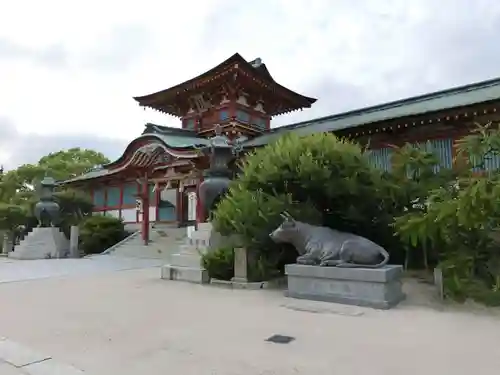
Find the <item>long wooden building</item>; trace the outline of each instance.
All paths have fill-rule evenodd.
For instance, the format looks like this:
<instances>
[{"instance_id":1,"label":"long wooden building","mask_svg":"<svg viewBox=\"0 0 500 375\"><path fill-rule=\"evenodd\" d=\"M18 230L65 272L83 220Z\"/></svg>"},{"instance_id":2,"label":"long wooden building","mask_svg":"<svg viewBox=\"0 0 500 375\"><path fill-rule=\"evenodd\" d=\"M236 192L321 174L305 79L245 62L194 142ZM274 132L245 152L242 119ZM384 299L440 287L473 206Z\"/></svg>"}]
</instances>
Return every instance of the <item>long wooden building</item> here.
<instances>
[{"instance_id":1,"label":"long wooden building","mask_svg":"<svg viewBox=\"0 0 500 375\"><path fill-rule=\"evenodd\" d=\"M371 146L373 164L384 169L391 169L391 145L401 145L407 142L424 144L438 155L441 165L448 167L452 165L454 153L454 140L468 133L476 121L483 123L497 118L500 105L500 78L361 109L310 120L272 129L271 117L310 107L316 99L299 94L277 83L261 59L248 62L237 53L217 66L190 80L159 92L134 98L139 104L179 118L182 126L178 128L147 124L141 135L130 142L120 158L110 164L98 167L65 183L90 191L97 212L122 218L124 222L142 224L143 238L147 239L150 222L183 224L205 221L205 215L197 198L198 187L202 179L200 171L208 166L207 158L197 150L206 145L218 125L228 137L245 136L244 148L253 148L265 145L289 131L304 135L320 132L333 132L340 136L348 136ZM487 167L500 166L500 159L489 160Z\"/></svg>"}]
</instances>

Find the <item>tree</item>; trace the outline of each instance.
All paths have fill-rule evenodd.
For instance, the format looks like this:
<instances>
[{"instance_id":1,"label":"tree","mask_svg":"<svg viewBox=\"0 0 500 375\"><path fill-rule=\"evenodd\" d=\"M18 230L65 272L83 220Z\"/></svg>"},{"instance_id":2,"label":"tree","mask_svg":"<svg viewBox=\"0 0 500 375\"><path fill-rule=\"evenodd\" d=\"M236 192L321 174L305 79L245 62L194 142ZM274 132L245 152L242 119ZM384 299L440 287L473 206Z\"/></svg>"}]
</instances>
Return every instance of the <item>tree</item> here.
<instances>
[{"instance_id":1,"label":"tree","mask_svg":"<svg viewBox=\"0 0 500 375\"><path fill-rule=\"evenodd\" d=\"M26 222L27 213L22 207L15 205L0 203L0 230L4 231L4 236L2 240L2 248L6 251L10 251L9 247L11 247L14 240L14 234L17 229Z\"/></svg>"},{"instance_id":2,"label":"tree","mask_svg":"<svg viewBox=\"0 0 500 375\"><path fill-rule=\"evenodd\" d=\"M462 300L470 297L489 304L500 305L500 257L498 253L500 222L500 174L498 169L483 170L480 174L473 173L473 168L484 165L484 161L489 157L500 155L500 128L495 129L491 124L477 127L476 132L457 141L458 157L464 166L460 169L456 181L443 184L430 191L425 203L426 209L410 211L396 218L395 229L403 241L414 246L430 244L438 253L439 266L442 270L446 295L452 298Z\"/></svg>"},{"instance_id":3,"label":"tree","mask_svg":"<svg viewBox=\"0 0 500 375\"><path fill-rule=\"evenodd\" d=\"M407 144L402 147L393 149L392 166L391 172L386 174L385 178L389 184L391 200L393 201L393 212L394 216L400 216L404 214L414 213L425 214L428 209L427 203L429 196L433 190L446 185L456 180L457 175L457 171L439 166L439 161L435 154L429 151L422 145ZM406 269L410 266L422 266L415 263L422 259L425 268L428 269L429 265L429 256L427 247L427 243L420 244L422 250L421 255L418 259L414 256L410 258L411 255L419 255L412 247L411 243L404 243L406 254L404 263ZM432 254L432 261L436 260L436 254Z\"/></svg>"},{"instance_id":4,"label":"tree","mask_svg":"<svg viewBox=\"0 0 500 375\"><path fill-rule=\"evenodd\" d=\"M111 161L101 153L90 149L72 148L67 150L63 150L53 153L51 153L41 158L38 163L38 166L44 170L49 172L55 180L64 180L81 175L93 167L97 165L107 164Z\"/></svg>"},{"instance_id":5,"label":"tree","mask_svg":"<svg viewBox=\"0 0 500 375\"><path fill-rule=\"evenodd\" d=\"M16 207L27 215L25 220L29 228L37 222L33 215L33 207L38 200L37 191L40 182L46 174L58 180L65 180L83 173L95 165L109 163L108 159L101 153L92 150L73 148L48 154L40 159L38 163L22 165L16 169L0 175L0 203L4 203L12 210ZM64 231L69 232L69 226L77 223L91 212L92 206L90 199L86 194L65 189L60 189L54 194L61 207L62 222ZM0 210L0 221L9 221L10 211Z\"/></svg>"},{"instance_id":6,"label":"tree","mask_svg":"<svg viewBox=\"0 0 500 375\"><path fill-rule=\"evenodd\" d=\"M20 207L16 205L12 205L8 204L0 203L0 229L3 230L12 231L20 225L24 224L27 216L27 212Z\"/></svg>"},{"instance_id":7,"label":"tree","mask_svg":"<svg viewBox=\"0 0 500 375\"><path fill-rule=\"evenodd\" d=\"M17 182L20 192L33 191L37 182L41 181L46 174L59 181L67 180L82 174L94 166L109 163L109 160L101 153L93 150L77 148L63 150L48 154L40 159L37 164L28 164L22 165L15 170L8 172L7 176Z\"/></svg>"},{"instance_id":8,"label":"tree","mask_svg":"<svg viewBox=\"0 0 500 375\"><path fill-rule=\"evenodd\" d=\"M325 225L339 230L358 234L368 238L390 249L400 250L399 246L391 246L395 239L390 225L393 219L388 209L391 205L383 174L371 166L368 157L358 144L339 138L332 134L316 134L302 138L295 134L290 134L269 145L250 154L242 165L242 172L230 187L229 193L219 204L214 214L214 222L217 229L226 234L234 232L241 236L245 246L250 249L268 255L277 254L282 248L269 240L269 233L281 223L280 213L286 210L299 220Z\"/></svg>"},{"instance_id":9,"label":"tree","mask_svg":"<svg viewBox=\"0 0 500 375\"><path fill-rule=\"evenodd\" d=\"M5 202L23 205L28 205L38 184L45 175L49 175L55 179L60 181L69 179L82 174L94 166L109 163L109 160L101 153L93 150L77 148L72 148L67 150L63 150L49 154L43 157L35 164L25 164L4 174L0 182L0 202Z\"/></svg>"}]
</instances>

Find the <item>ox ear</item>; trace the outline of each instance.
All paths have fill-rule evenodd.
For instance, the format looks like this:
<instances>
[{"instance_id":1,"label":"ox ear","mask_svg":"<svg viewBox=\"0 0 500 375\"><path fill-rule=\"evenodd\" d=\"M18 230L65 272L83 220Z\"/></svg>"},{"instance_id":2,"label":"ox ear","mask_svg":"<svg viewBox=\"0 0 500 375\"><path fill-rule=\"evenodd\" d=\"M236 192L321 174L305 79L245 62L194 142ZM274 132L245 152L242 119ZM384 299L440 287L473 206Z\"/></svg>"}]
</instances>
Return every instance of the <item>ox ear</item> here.
<instances>
[{"instance_id":1,"label":"ox ear","mask_svg":"<svg viewBox=\"0 0 500 375\"><path fill-rule=\"evenodd\" d=\"M288 212L284 211L280 216L287 222L293 223L296 221L293 218Z\"/></svg>"}]
</instances>

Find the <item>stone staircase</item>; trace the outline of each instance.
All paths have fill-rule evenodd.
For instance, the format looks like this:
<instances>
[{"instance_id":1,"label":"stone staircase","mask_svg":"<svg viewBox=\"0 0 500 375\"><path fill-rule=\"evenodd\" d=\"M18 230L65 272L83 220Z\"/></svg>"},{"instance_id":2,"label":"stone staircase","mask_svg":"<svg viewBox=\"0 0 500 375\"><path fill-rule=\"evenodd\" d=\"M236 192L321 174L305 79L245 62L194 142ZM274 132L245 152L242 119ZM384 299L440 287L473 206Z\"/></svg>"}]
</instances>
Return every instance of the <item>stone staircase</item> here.
<instances>
[{"instance_id":1,"label":"stone staircase","mask_svg":"<svg viewBox=\"0 0 500 375\"><path fill-rule=\"evenodd\" d=\"M150 243L145 247L141 237L140 231L137 231L119 243L102 253L102 255L109 255L133 258L164 259L169 262L171 255L179 252L179 246L183 244L186 237L186 228L179 228L173 225L153 225L150 230Z\"/></svg>"},{"instance_id":2,"label":"stone staircase","mask_svg":"<svg viewBox=\"0 0 500 375\"><path fill-rule=\"evenodd\" d=\"M201 255L209 250L211 243L211 239L213 232L211 223L200 223L197 230L191 231L188 237L185 238L183 243L179 246L177 251L170 256L170 262L161 267L161 278L169 280L178 280L199 283L209 283L209 277L208 272L201 265Z\"/></svg>"}]
</instances>

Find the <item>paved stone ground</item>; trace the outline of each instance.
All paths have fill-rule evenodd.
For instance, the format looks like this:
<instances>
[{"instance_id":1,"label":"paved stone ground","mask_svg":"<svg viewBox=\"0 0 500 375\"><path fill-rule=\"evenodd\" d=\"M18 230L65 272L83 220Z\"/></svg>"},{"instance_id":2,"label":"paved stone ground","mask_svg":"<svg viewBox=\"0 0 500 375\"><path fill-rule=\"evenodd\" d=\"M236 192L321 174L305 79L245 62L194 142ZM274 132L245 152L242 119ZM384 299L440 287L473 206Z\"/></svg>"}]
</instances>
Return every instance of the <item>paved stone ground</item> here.
<instances>
[{"instance_id":1,"label":"paved stone ground","mask_svg":"<svg viewBox=\"0 0 500 375\"><path fill-rule=\"evenodd\" d=\"M448 308L438 311L432 308L412 305L411 301L393 310L383 311L288 299L276 291L238 291L160 280L158 268L102 273L91 272L70 276L0 284L0 335L33 351L49 355L53 361L85 371L86 375L178 374L187 375L216 374L220 375L257 374L369 374L373 375L498 374L500 370L500 317L494 313L454 311ZM274 344L264 340L274 334L293 336L295 340L288 344ZM58 372L38 372L31 375L54 374ZM0 374L10 375L7 371L0 367Z\"/></svg>"},{"instance_id":2,"label":"paved stone ground","mask_svg":"<svg viewBox=\"0 0 500 375\"><path fill-rule=\"evenodd\" d=\"M110 255L104 255L78 259L54 259L32 260L15 260L3 257L0 258L0 283L65 276L89 275L107 272L151 267L160 266L165 262L158 259L147 259L119 257Z\"/></svg>"}]
</instances>

